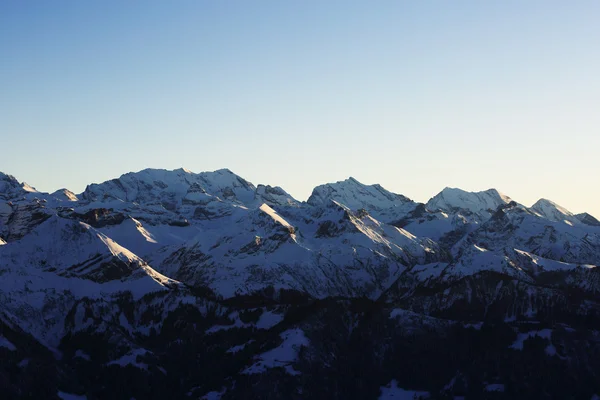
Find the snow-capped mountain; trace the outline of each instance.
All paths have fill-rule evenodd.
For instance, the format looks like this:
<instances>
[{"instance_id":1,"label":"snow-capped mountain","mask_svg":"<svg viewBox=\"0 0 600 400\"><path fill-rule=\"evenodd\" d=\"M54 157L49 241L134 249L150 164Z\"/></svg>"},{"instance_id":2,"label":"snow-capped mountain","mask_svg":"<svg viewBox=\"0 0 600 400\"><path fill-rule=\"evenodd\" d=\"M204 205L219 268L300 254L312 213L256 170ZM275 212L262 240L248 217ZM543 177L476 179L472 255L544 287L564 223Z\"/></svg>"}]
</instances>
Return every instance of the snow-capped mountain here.
<instances>
[{"instance_id":1,"label":"snow-capped mountain","mask_svg":"<svg viewBox=\"0 0 600 400\"><path fill-rule=\"evenodd\" d=\"M49 195L53 198L60 201L64 201L69 202L67 201L75 202L79 200L77 196L72 192L67 189L62 188Z\"/></svg>"},{"instance_id":2,"label":"snow-capped mountain","mask_svg":"<svg viewBox=\"0 0 600 400\"><path fill-rule=\"evenodd\" d=\"M501 205L508 204L512 200L507 196L500 193L495 189L491 189L479 192L467 192L460 189L447 187L427 202L426 207L431 211L440 210L446 212L450 212L461 211L463 214L472 215L477 222L483 221L490 217L493 212Z\"/></svg>"},{"instance_id":3,"label":"snow-capped mountain","mask_svg":"<svg viewBox=\"0 0 600 400\"><path fill-rule=\"evenodd\" d=\"M549 220L557 222L563 222L571 225L578 224L582 221L569 211L553 202L549 200L545 199L539 199L530 209L534 212Z\"/></svg>"},{"instance_id":4,"label":"snow-capped mountain","mask_svg":"<svg viewBox=\"0 0 600 400\"><path fill-rule=\"evenodd\" d=\"M208 193L213 196L223 200L242 205L249 205L254 203L254 195L256 188L251 184L227 169L223 169L212 172L207 172L195 174L183 168L173 171L148 169L135 173L127 173L116 179L99 184L90 184L81 195L82 199L91 202L113 200L149 205L154 204L159 205L169 210L173 209L187 201L192 203L203 200Z\"/></svg>"},{"instance_id":5,"label":"snow-capped mountain","mask_svg":"<svg viewBox=\"0 0 600 400\"><path fill-rule=\"evenodd\" d=\"M546 199L528 208L493 189L475 193L447 187L423 205L376 185L365 185L352 178L316 187L307 202L297 201L282 188L251 183L227 169L198 173L185 170L148 169L89 186L78 196L66 189L44 194L8 175L0 174L0 354L0 384L10 398L166 398L376 398L389 394L417 394L425 398L484 398L537 397L541 393L553 393L564 398L566 387L587 398L600 393L598 352L600 348L600 222L587 213L576 215ZM555 376L554 380L520 382L519 376Z\"/></svg>"},{"instance_id":6,"label":"snow-capped mountain","mask_svg":"<svg viewBox=\"0 0 600 400\"><path fill-rule=\"evenodd\" d=\"M587 225L594 226L600 226L600 221L591 215L587 213L582 213L575 215L576 216L578 220Z\"/></svg>"},{"instance_id":7,"label":"snow-capped mountain","mask_svg":"<svg viewBox=\"0 0 600 400\"><path fill-rule=\"evenodd\" d=\"M313 191L307 202L309 205L316 206L326 205L332 200L336 201L354 210L363 209L367 210L372 216L385 222L389 222L403 218L410 212L416 208L417 204L405 196L389 192L378 184L370 185L365 185L351 177L343 181L317 186Z\"/></svg>"},{"instance_id":8,"label":"snow-capped mountain","mask_svg":"<svg viewBox=\"0 0 600 400\"><path fill-rule=\"evenodd\" d=\"M14 176L10 175L0 172L0 199L9 200L15 198L22 197L30 193L37 193L36 189L25 183L20 183Z\"/></svg>"}]
</instances>

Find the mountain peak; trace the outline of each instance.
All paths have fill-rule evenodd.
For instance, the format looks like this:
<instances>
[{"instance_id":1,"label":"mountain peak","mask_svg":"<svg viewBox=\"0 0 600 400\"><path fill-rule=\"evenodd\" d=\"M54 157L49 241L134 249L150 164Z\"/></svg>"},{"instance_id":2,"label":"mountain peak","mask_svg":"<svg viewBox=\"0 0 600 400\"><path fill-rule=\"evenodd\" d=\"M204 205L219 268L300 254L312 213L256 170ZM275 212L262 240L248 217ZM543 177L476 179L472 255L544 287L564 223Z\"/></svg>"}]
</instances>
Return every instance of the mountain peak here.
<instances>
[{"instance_id":1,"label":"mountain peak","mask_svg":"<svg viewBox=\"0 0 600 400\"><path fill-rule=\"evenodd\" d=\"M555 209L563 214L568 215L573 215L572 213L563 207L552 201L548 199L544 198L541 198L530 208L536 210Z\"/></svg>"},{"instance_id":2,"label":"mountain peak","mask_svg":"<svg viewBox=\"0 0 600 400\"><path fill-rule=\"evenodd\" d=\"M4 183L5 184L9 184L12 186L17 186L19 185L19 181L13 176L2 172L0 170L0 184Z\"/></svg>"},{"instance_id":3,"label":"mountain peak","mask_svg":"<svg viewBox=\"0 0 600 400\"><path fill-rule=\"evenodd\" d=\"M574 216L583 223L587 225L594 226L600 226L600 221L593 216L586 212L578 214Z\"/></svg>"},{"instance_id":4,"label":"mountain peak","mask_svg":"<svg viewBox=\"0 0 600 400\"><path fill-rule=\"evenodd\" d=\"M565 222L571 225L576 224L581 222L575 215L563 207L548 199L540 198L530 209L539 215L549 220L557 222Z\"/></svg>"},{"instance_id":5,"label":"mountain peak","mask_svg":"<svg viewBox=\"0 0 600 400\"><path fill-rule=\"evenodd\" d=\"M404 196L390 192L378 184L368 185L362 183L353 177L349 177L348 179L331 183L320 185L314 188L312 193L306 203L313 205L320 205L329 203L329 200L335 200L353 209L362 207L366 201L368 203L392 202L399 201L403 203L412 201Z\"/></svg>"},{"instance_id":6,"label":"mountain peak","mask_svg":"<svg viewBox=\"0 0 600 400\"><path fill-rule=\"evenodd\" d=\"M102 201L106 199L118 199L124 201L143 203L157 203L172 207L184 198L191 188L197 191L202 191L226 200L244 204L248 204L253 200L255 188L251 183L238 176L228 169L222 169L210 172L195 173L183 168L172 170L147 168L138 172L131 172L123 175L118 178L98 184L88 185L82 198L89 201Z\"/></svg>"},{"instance_id":7,"label":"mountain peak","mask_svg":"<svg viewBox=\"0 0 600 400\"><path fill-rule=\"evenodd\" d=\"M298 206L301 204L296 200L289 194L285 190L278 186L274 187L269 185L259 184L256 189L255 198L265 203L270 206L277 205L287 205Z\"/></svg>"},{"instance_id":8,"label":"mountain peak","mask_svg":"<svg viewBox=\"0 0 600 400\"><path fill-rule=\"evenodd\" d=\"M457 188L446 187L442 191L432 198L426 203L426 207L431 210L453 211L459 209L467 210L474 213L478 214L483 212L488 213L495 211L500 205L507 204L512 200L507 196L494 189L490 189L478 192L470 192Z\"/></svg>"},{"instance_id":9,"label":"mountain peak","mask_svg":"<svg viewBox=\"0 0 600 400\"><path fill-rule=\"evenodd\" d=\"M65 188L56 191L51 194L50 196L62 201L78 201L77 197L74 193L69 190Z\"/></svg>"},{"instance_id":10,"label":"mountain peak","mask_svg":"<svg viewBox=\"0 0 600 400\"><path fill-rule=\"evenodd\" d=\"M416 203L405 196L390 192L378 184L370 185L366 185L351 176L347 180L329 183L315 187L307 203L314 206L328 205L332 200L353 210L364 209L376 218L386 221L392 221L402 218L416 207Z\"/></svg>"},{"instance_id":11,"label":"mountain peak","mask_svg":"<svg viewBox=\"0 0 600 400\"><path fill-rule=\"evenodd\" d=\"M214 171L216 173L225 174L229 174L236 175L235 173L228 168L222 168Z\"/></svg>"},{"instance_id":12,"label":"mountain peak","mask_svg":"<svg viewBox=\"0 0 600 400\"><path fill-rule=\"evenodd\" d=\"M4 197L8 196L10 197L14 196L18 196L27 193L37 193L38 191L33 187L24 182L19 182L14 176L1 172L0 173L0 196Z\"/></svg>"}]
</instances>

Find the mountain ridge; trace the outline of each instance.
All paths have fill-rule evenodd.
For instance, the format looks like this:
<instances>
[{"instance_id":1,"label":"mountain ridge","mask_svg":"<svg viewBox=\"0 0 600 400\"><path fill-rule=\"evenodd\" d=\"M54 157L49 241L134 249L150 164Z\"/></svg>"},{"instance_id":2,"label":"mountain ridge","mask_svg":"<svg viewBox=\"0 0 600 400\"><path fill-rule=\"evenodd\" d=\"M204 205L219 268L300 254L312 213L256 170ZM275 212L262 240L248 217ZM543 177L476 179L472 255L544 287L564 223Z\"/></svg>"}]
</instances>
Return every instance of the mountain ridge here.
<instances>
[{"instance_id":1,"label":"mountain ridge","mask_svg":"<svg viewBox=\"0 0 600 400\"><path fill-rule=\"evenodd\" d=\"M496 398L537 398L539 393L555 393L564 398L576 389L583 399L600 392L598 331L600 322L600 223L588 213L575 215L546 199L527 208L494 189L476 193L448 187L423 204L375 185L366 185L353 178L317 186L308 201L297 201L281 187L250 183L227 169L195 174L188 170L147 169L89 186L78 196L64 188L51 194L38 192L3 173L0 182L0 357L0 383L9 398L62 398L69 394L91 399L112 398L282 398L375 399L384 393L419 392L425 398L488 397L490 384ZM541 375L552 379L521 378Z\"/></svg>"},{"instance_id":2,"label":"mountain ridge","mask_svg":"<svg viewBox=\"0 0 600 400\"><path fill-rule=\"evenodd\" d=\"M117 181L125 177L136 177L142 174L179 174L197 176L221 175L226 174L238 178L247 185L251 185L255 191L260 188L262 192L266 190L284 197L284 202L295 204L303 203L312 204L318 203L319 189L334 188L350 184L362 188L370 188L390 199L395 197L404 202L412 202L416 204L423 204L433 211L437 208L437 204L434 200L449 193L454 197L459 193L469 195L495 197L505 204L509 203L512 199L494 188L472 192L452 187L446 187L427 201L423 203L415 202L406 196L389 191L377 183L368 185L362 183L352 176L344 180L326 183L315 186L306 201L298 201L281 187L260 183L255 186L227 168L222 168L212 171L207 171L195 173L188 169L182 167L173 170L154 168L146 168L136 172L127 172L118 177L103 182L88 184L82 193L77 194L66 188L58 189L51 193L41 192L24 182L20 182L12 175L0 171L0 184L4 181L19 186L29 193L38 193L42 195L49 195L63 200L72 201L76 198L90 200L89 195L84 194L91 188ZM599 220L589 213L585 212L576 215L565 208L549 200L542 198L529 208L533 209L543 203L550 204L578 219L577 215L581 215L583 219L587 214L596 221ZM0 195L7 190L4 186L0 186ZM491 203L494 209L501 203L495 204ZM325 197L331 196L330 192ZM490 204L489 199L488 202L483 204Z\"/></svg>"}]
</instances>

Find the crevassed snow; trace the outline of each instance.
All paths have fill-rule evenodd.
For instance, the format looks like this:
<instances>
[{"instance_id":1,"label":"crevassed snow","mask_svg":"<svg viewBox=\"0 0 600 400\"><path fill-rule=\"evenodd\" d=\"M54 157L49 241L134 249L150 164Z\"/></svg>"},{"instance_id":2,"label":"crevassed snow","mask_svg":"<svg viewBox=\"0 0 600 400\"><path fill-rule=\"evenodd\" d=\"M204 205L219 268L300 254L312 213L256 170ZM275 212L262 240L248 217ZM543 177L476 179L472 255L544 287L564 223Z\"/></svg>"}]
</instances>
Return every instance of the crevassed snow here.
<instances>
[{"instance_id":1,"label":"crevassed snow","mask_svg":"<svg viewBox=\"0 0 600 400\"><path fill-rule=\"evenodd\" d=\"M389 384L380 388L381 393L378 400L403 400L426 399L430 399L429 392L424 391L420 391L408 390L400 388L396 380L392 380Z\"/></svg>"},{"instance_id":2,"label":"crevassed snow","mask_svg":"<svg viewBox=\"0 0 600 400\"><path fill-rule=\"evenodd\" d=\"M242 372L246 374L255 374L265 372L268 368L284 367L286 372L291 375L301 374L293 368L292 364L297 360L297 356L299 349L303 346L309 346L309 341L299 327L281 332L280 337L284 340L281 345L258 356L258 361L254 364Z\"/></svg>"}]
</instances>

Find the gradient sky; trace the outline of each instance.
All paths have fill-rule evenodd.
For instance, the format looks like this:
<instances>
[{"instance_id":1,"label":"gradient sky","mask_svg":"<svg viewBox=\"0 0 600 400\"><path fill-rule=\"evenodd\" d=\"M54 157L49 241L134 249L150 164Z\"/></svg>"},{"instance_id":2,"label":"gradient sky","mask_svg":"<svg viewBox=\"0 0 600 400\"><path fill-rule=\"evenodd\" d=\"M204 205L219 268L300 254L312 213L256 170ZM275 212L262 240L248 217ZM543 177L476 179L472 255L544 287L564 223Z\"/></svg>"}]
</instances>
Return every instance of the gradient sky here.
<instances>
[{"instance_id":1,"label":"gradient sky","mask_svg":"<svg viewBox=\"0 0 600 400\"><path fill-rule=\"evenodd\" d=\"M301 200L306 199L314 186L352 176L365 183L380 183L386 188L423 202L447 186L479 191L494 187L527 206L544 196L575 212L587 211L600 218L600 108L600 1L585 1L333 1L15 1L0 1L0 169L46 192L65 187L80 193L87 183L99 182L148 167L172 169L183 166L196 172L227 167L252 182L279 185Z\"/></svg>"}]
</instances>

